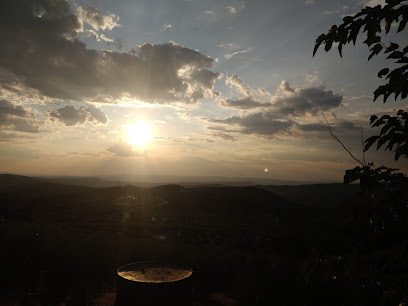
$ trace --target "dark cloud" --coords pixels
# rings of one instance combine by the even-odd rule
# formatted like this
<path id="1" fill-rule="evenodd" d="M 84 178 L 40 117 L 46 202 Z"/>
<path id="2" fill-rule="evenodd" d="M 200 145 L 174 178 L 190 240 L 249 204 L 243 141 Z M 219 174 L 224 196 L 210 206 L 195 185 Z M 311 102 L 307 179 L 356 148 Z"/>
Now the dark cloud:
<path id="1" fill-rule="evenodd" d="M 225 133 L 212 133 L 212 136 L 218 138 L 229 141 L 237 141 L 236 137 L 233 136 Z"/>
<path id="2" fill-rule="evenodd" d="M 211 123 L 223 124 L 225 126 L 213 126 L 205 127 L 209 130 L 215 131 L 213 135 L 220 134 L 230 133 L 251 134 L 261 136 L 268 138 L 277 135 L 295 134 L 310 133 L 319 133 L 328 131 L 328 126 L 324 123 L 311 123 L 301 124 L 288 119 L 284 120 L 278 118 L 275 112 L 270 111 L 264 112 L 253 113 L 241 116 L 234 116 L 226 119 L 218 120 L 210 120 Z M 353 124 L 352 122 L 342 119 L 338 119 L 334 116 L 335 120 L 331 126 L 332 130 L 338 132 L 347 132 L 361 130 L 362 128 Z"/>
<path id="3" fill-rule="evenodd" d="M 56 119 L 62 122 L 68 126 L 72 126 L 80 124 L 84 124 L 85 122 L 89 122 L 95 124 L 105 124 L 108 122 L 108 118 L 106 114 L 99 109 L 92 106 L 88 106 L 86 107 L 82 106 L 77 109 L 73 106 L 67 105 L 63 107 L 58 109 L 48 108 L 48 116 Z"/>
<path id="4" fill-rule="evenodd" d="M 42 94 L 54 98 L 95 101 L 95 97 L 107 97 L 104 101 L 112 101 L 126 95 L 148 102 L 165 103 L 169 104 L 177 102 L 194 103 L 197 98 L 197 92 L 211 89 L 215 80 L 221 75 L 207 70 L 213 65 L 214 59 L 199 52 L 171 42 L 163 44 L 153 44 L 147 43 L 128 53 L 120 52 L 91 50 L 76 36 L 83 32 L 83 22 L 87 22 L 96 29 L 109 29 L 114 25 L 98 11 L 89 7 L 84 7 L 74 10 L 66 0 L 18 0 L 3 2 L 0 12 L 0 37 L 2 44 L 0 51 L 0 68 L 14 76 L 13 82 L 19 82 L 27 87 L 38 90 Z M 11 80 L 3 79 L 0 84 L 7 83 Z M 116 22 L 113 16 L 109 16 Z"/>
<path id="5" fill-rule="evenodd" d="M 265 136 L 272 136 L 277 134 L 281 134 L 287 132 L 294 126 L 293 122 L 279 120 L 272 113 L 268 112 L 264 113 L 261 112 L 257 113 L 253 113 L 246 115 L 242 117 L 236 116 L 221 120 L 210 120 L 210 122 L 214 123 L 230 125 L 240 128 L 234 132 L 245 134 L 253 134 Z"/>
<path id="6" fill-rule="evenodd" d="M 296 125 L 297 129 L 301 131 L 308 132 L 315 132 L 328 131 L 328 126 L 324 124 L 316 123 L 312 123 L 314 124 L 300 124 Z"/>
<path id="7" fill-rule="evenodd" d="M 295 116 L 316 115 L 322 109 L 325 111 L 331 110 L 341 105 L 343 97 L 341 95 L 335 94 L 331 90 L 326 90 L 324 86 L 295 89 L 291 88 L 288 82 L 282 81 L 279 90 L 286 95 L 282 96 L 276 96 L 266 103 L 258 101 L 254 95 L 256 92 L 247 87 L 237 75 L 235 75 L 228 79 L 227 78 L 227 83 L 232 84 L 242 93 L 247 96 L 240 99 L 231 99 L 220 102 L 220 106 L 239 109 L 250 109 L 262 107 L 271 107 L 277 117 L 284 119 L 290 116 Z M 265 90 L 257 91 L 262 94 Z"/>
<path id="8" fill-rule="evenodd" d="M 233 100 L 235 99 L 228 99 L 223 101 L 219 103 L 220 106 L 229 108 L 242 109 L 251 109 L 261 107 L 270 107 L 274 105 L 270 103 L 264 103 L 257 101 L 252 97 L 244 97 L 244 98 Z"/>
<path id="9" fill-rule="evenodd" d="M 213 89 L 216 80 L 222 77 L 224 75 L 222 74 L 213 72 L 207 69 L 201 69 L 199 70 L 195 70 L 191 75 L 192 79 L 196 81 L 198 83 L 205 88 L 212 89 Z"/>
<path id="10" fill-rule="evenodd" d="M 291 92 L 294 94 L 284 97 L 280 97 L 275 101 L 274 105 L 277 109 L 277 111 L 283 115 L 292 115 L 296 116 L 309 115 L 315 115 L 319 112 L 321 107 L 325 111 L 335 108 L 341 105 L 342 99 L 342 95 L 333 94 L 331 90 L 326 90 L 324 86 L 318 87 L 310 87 L 291 91 L 288 83 L 286 90 Z"/>
<path id="11" fill-rule="evenodd" d="M 132 145 L 128 143 L 122 142 L 118 142 L 113 144 L 113 145 L 106 149 L 108 152 L 112 153 L 116 156 L 129 157 L 147 157 L 147 153 L 145 152 L 141 153 L 134 151 Z"/>
<path id="12" fill-rule="evenodd" d="M 40 132 L 40 126 L 36 119 L 36 115 L 33 113 L 28 111 L 21 106 L 16 105 L 6 100 L 0 100 L 0 128 L 7 130 L 14 130 L 24 132 L 32 133 L 36 133 Z"/>

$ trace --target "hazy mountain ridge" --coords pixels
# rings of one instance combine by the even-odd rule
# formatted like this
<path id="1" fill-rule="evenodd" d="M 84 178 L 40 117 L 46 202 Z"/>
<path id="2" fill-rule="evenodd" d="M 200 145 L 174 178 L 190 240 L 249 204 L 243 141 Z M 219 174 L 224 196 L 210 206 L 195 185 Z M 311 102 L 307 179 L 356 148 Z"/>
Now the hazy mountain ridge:
<path id="1" fill-rule="evenodd" d="M 39 181 L 56 183 L 68 185 L 79 185 L 97 188 L 108 187 L 132 185 L 142 187 L 154 187 L 162 185 L 173 184 L 189 187 L 200 186 L 244 186 L 267 185 L 294 185 L 307 184 L 304 182 L 279 180 L 263 178 L 248 178 L 226 177 L 194 176 L 180 176 L 158 175 L 123 177 L 113 176 L 89 177 L 76 177 L 54 176 L 29 176 L 10 174 L 0 174 L 0 187 L 4 185 L 12 185 L 24 182 L 29 183 L 34 183 Z"/>

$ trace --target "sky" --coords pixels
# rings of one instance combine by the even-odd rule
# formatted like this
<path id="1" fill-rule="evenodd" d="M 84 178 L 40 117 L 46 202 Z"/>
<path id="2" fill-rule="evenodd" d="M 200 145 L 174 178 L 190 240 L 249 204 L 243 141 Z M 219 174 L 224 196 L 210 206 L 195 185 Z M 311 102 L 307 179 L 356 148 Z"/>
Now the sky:
<path id="1" fill-rule="evenodd" d="M 330 136 L 321 109 L 326 116 L 335 134 L 358 158 L 362 158 L 361 134 L 365 139 L 375 132 L 368 125 L 370 115 L 390 113 L 395 109 L 407 108 L 407 101 L 373 102 L 373 92 L 382 83 L 376 72 L 391 65 L 382 54 L 368 62 L 369 49 L 362 43 L 364 35 L 360 36 L 355 46 L 349 45 L 343 49 L 343 59 L 334 49 L 327 53 L 321 48 L 313 58 L 312 53 L 317 36 L 328 31 L 333 24 L 340 24 L 344 16 L 354 14 L 365 6 L 384 5 L 384 0 L 297 0 L 281 1 L 259 0 L 116 0 L 15 0 L 0 3 L 0 140 L 0 172 L 36 175 L 90 176 L 113 175 L 155 175 L 253 177 L 302 181 L 341 182 L 345 170 L 358 165 Z M 407 171 L 408 167 L 405 161 L 394 162 L 392 153 L 369 150 L 364 157 L 379 166 L 384 164 Z M 406 41 L 406 32 L 397 34 L 394 27 L 383 41 Z"/>

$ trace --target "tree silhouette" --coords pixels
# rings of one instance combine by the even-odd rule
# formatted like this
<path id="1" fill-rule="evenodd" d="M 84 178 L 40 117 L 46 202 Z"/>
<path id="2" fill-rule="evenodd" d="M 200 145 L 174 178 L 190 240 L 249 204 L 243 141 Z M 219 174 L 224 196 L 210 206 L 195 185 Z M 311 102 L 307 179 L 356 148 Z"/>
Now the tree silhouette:
<path id="1" fill-rule="evenodd" d="M 355 279 L 367 289 L 369 285 L 374 291 L 361 292 L 362 296 L 371 297 L 370 303 L 360 302 L 365 300 L 359 298 L 360 304 L 383 305 L 405 305 L 408 301 L 408 286 L 405 273 L 408 269 L 407 251 L 408 217 L 408 179 L 405 174 L 396 171 L 400 170 L 383 166 L 375 168 L 373 163 L 355 158 L 339 139 L 332 132 L 329 124 L 329 133 L 360 165 L 345 172 L 344 183 L 349 183 L 359 180 L 363 196 L 363 200 L 351 209 L 365 215 L 354 217 L 368 226 L 372 236 L 354 247 L 348 256 L 345 275 Z M 347 16 L 343 18 L 343 23 L 338 26 L 334 24 L 327 34 L 320 35 L 316 40 L 313 52 L 314 57 L 319 47 L 323 45 L 326 52 L 330 50 L 334 43 L 338 44 L 338 51 L 341 57 L 343 46 L 350 43 L 355 44 L 360 32 L 366 33 L 367 37 L 363 42 L 371 50 L 368 60 L 383 52 L 394 68 L 387 67 L 382 69 L 378 72 L 378 77 L 385 79 L 385 84 L 378 87 L 374 92 L 374 102 L 381 97 L 384 103 L 393 95 L 395 100 L 408 98 L 408 45 L 402 46 L 394 42 L 384 44 L 380 36 L 383 30 L 385 35 L 389 33 L 391 28 L 396 26 L 397 33 L 404 31 L 408 21 L 408 6 L 407 1 L 399 0 L 386 0 L 386 6 L 366 7 L 353 16 Z M 384 148 L 394 153 L 395 160 L 408 157 L 408 112 L 403 110 L 398 110 L 395 116 L 385 115 L 380 117 L 373 115 L 370 119 L 370 127 L 375 128 L 380 128 L 378 135 L 370 137 L 364 141 L 364 152 L 376 144 L 376 149 Z"/>
<path id="2" fill-rule="evenodd" d="M 330 50 L 334 43 L 338 44 L 338 51 L 341 57 L 343 46 L 350 43 L 355 44 L 362 28 L 368 37 L 363 41 L 371 50 L 368 60 L 381 53 L 388 54 L 387 59 L 395 63 L 397 68 L 384 68 L 377 73 L 379 78 L 385 77 L 386 84 L 379 86 L 374 92 L 374 102 L 382 95 L 384 104 L 390 96 L 394 95 L 395 100 L 399 99 L 406 99 L 408 95 L 408 45 L 402 46 L 392 41 L 386 46 L 380 36 L 383 30 L 386 35 L 393 26 L 397 25 L 397 33 L 404 31 L 408 20 L 408 6 L 405 0 L 386 0 L 386 6 L 366 7 L 353 16 L 347 16 L 343 18 L 343 23 L 338 26 L 334 24 L 327 34 L 321 34 L 316 40 L 313 52 L 313 57 L 322 44 L 326 52 Z M 376 206 L 382 204 L 387 205 L 388 215 L 395 215 L 395 206 L 402 206 L 406 207 L 407 203 L 403 189 L 407 187 L 407 177 L 401 173 L 395 173 L 400 169 L 389 168 L 385 166 L 375 168 L 373 163 L 366 163 L 353 157 L 362 165 L 346 171 L 344 178 L 344 183 L 350 183 L 359 179 L 361 188 L 379 201 Z M 379 134 L 366 139 L 364 143 L 364 152 L 377 143 L 377 150 L 382 147 L 394 153 L 396 161 L 401 157 L 408 158 L 408 112 L 400 109 L 395 116 L 385 115 L 378 117 L 374 114 L 370 119 L 370 127 L 381 127 Z M 379 218 L 386 218 L 383 211 Z"/>

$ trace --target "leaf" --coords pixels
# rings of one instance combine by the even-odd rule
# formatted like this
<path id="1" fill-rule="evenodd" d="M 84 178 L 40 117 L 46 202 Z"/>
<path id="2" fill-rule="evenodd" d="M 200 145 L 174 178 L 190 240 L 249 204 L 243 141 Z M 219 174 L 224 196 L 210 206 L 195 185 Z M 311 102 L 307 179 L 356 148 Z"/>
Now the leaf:
<path id="1" fill-rule="evenodd" d="M 374 92 L 374 101 L 376 101 L 376 99 L 384 93 L 385 89 L 385 87 L 383 86 L 379 86 Z"/>
<path id="2" fill-rule="evenodd" d="M 388 134 L 389 135 L 386 135 L 380 139 L 378 140 L 377 147 L 377 151 L 382 146 L 388 141 L 391 139 L 392 135 Z"/>
<path id="3" fill-rule="evenodd" d="M 383 101 L 383 103 L 387 103 L 386 102 L 388 98 L 391 94 L 393 92 L 388 91 L 386 92 L 385 92 L 383 96 L 384 96 Z"/>
<path id="4" fill-rule="evenodd" d="M 395 155 L 395 161 L 398 161 L 399 157 L 403 154 L 403 148 L 400 148 L 396 150 Z"/>
<path id="5" fill-rule="evenodd" d="M 346 16 L 343 18 L 343 22 L 347 24 L 347 23 L 351 23 L 353 21 L 353 17 L 351 16 Z"/>
<path id="6" fill-rule="evenodd" d="M 386 124 L 381 130 L 380 135 L 382 135 L 386 133 L 391 127 L 391 126 L 390 124 Z"/>
<path id="7" fill-rule="evenodd" d="M 325 51 L 327 52 L 331 49 L 333 42 L 333 40 L 331 39 L 329 40 L 327 40 L 325 46 Z"/>
<path id="8" fill-rule="evenodd" d="M 392 53 L 386 58 L 389 59 L 395 59 L 402 58 L 404 56 L 403 52 L 399 51 L 396 51 Z"/>
<path id="9" fill-rule="evenodd" d="M 407 58 L 406 56 L 402 58 L 397 61 L 396 63 L 408 63 L 408 56 Z"/>
<path id="10" fill-rule="evenodd" d="M 315 54 L 323 41 L 326 39 L 327 35 L 326 34 L 322 34 L 316 39 L 315 46 L 313 52 L 313 56 L 315 56 Z"/>
<path id="11" fill-rule="evenodd" d="M 387 68 L 385 68 L 381 70 L 378 72 L 378 77 L 381 78 L 385 75 L 389 73 L 387 72 L 391 71 Z"/>
<path id="12" fill-rule="evenodd" d="M 374 115 L 373 114 L 370 118 L 370 125 L 376 120 L 378 119 L 378 116 Z"/>
<path id="13" fill-rule="evenodd" d="M 382 117 L 376 121 L 372 126 L 373 127 L 377 127 L 385 123 L 384 119 Z"/>
<path id="14" fill-rule="evenodd" d="M 405 15 L 404 17 L 400 23 L 398 28 L 397 32 L 402 32 L 400 31 L 404 30 L 405 27 L 408 21 L 408 19 Z"/>
<path id="15" fill-rule="evenodd" d="M 369 50 L 371 51 L 372 51 L 372 52 L 369 57 L 368 60 L 370 60 L 373 56 L 378 54 L 383 48 L 381 44 L 377 44 Z"/>
<path id="16" fill-rule="evenodd" d="M 373 136 L 369 137 L 366 141 L 365 139 L 365 144 L 364 151 L 366 151 L 381 137 L 379 136 Z"/>
<path id="17" fill-rule="evenodd" d="M 381 38 L 378 36 L 372 35 L 371 37 L 371 35 L 363 42 L 366 44 L 369 46 L 370 46 L 375 43 L 381 42 Z"/>
<path id="18" fill-rule="evenodd" d="M 399 45 L 395 43 L 391 43 L 389 47 L 387 47 L 386 51 L 383 53 L 387 53 L 397 50 L 399 47 Z"/>
<path id="19" fill-rule="evenodd" d="M 340 42 L 338 46 L 338 51 L 340 55 L 341 58 L 342 56 L 342 50 L 343 44 Z"/>

